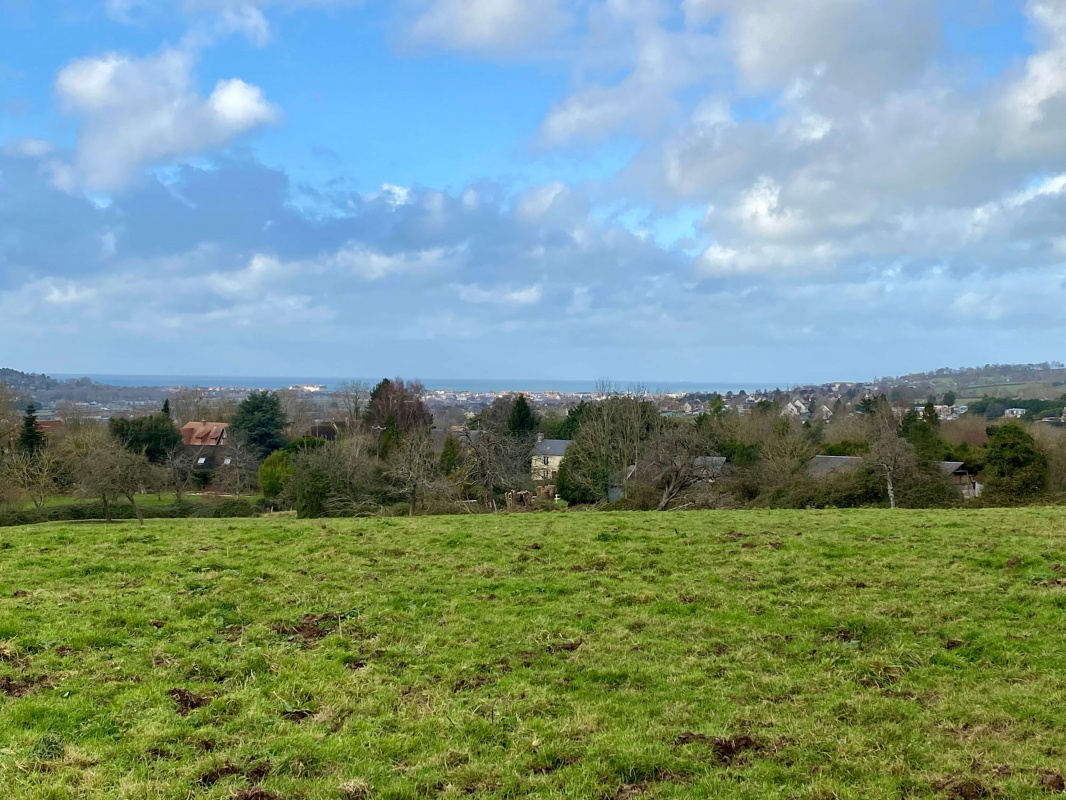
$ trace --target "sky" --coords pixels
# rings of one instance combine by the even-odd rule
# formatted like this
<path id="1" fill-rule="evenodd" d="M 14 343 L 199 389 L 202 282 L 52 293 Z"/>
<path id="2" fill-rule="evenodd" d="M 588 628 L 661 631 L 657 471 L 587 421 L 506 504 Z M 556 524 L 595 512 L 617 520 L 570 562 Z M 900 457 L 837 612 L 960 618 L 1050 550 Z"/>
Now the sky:
<path id="1" fill-rule="evenodd" d="M 939 367 L 1062 359 L 1066 313 L 1066 0 L 80 0 L 0 0 L 0 366 L 58 373 L 531 378 L 798 383 L 864 379 Z"/>

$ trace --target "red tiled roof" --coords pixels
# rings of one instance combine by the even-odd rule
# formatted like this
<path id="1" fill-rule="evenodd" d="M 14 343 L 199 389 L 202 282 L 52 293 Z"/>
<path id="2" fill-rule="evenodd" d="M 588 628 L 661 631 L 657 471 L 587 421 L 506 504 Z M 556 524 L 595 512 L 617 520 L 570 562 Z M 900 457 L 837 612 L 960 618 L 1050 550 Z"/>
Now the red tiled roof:
<path id="1" fill-rule="evenodd" d="M 219 446 L 225 444 L 225 440 L 227 428 L 227 423 L 217 422 L 190 422 L 181 428 L 182 439 L 185 445 L 206 446 Z"/>

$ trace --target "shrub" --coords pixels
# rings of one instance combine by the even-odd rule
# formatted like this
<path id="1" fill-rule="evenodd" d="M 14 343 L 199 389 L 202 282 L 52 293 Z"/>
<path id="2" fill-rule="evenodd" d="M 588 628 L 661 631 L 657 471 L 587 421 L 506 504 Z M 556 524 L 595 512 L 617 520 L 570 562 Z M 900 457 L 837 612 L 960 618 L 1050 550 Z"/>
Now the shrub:
<path id="1" fill-rule="evenodd" d="M 220 503 L 192 502 L 184 501 L 165 506 L 145 506 L 141 510 L 145 519 L 222 518 L 244 518 L 256 516 L 256 508 L 247 500 L 228 500 Z M 102 503 L 79 503 L 34 509 L 0 511 L 0 527 L 28 525 L 52 522 L 93 521 L 105 519 L 106 515 Z M 113 521 L 136 519 L 135 509 L 128 505 L 113 504 L 110 509 Z"/>
<path id="2" fill-rule="evenodd" d="M 295 469 L 289 452 L 280 450 L 273 453 L 265 459 L 259 469 L 258 480 L 260 488 L 265 498 L 276 498 L 282 493 L 292 476 Z M 321 442 L 323 440 L 313 440 Z"/>

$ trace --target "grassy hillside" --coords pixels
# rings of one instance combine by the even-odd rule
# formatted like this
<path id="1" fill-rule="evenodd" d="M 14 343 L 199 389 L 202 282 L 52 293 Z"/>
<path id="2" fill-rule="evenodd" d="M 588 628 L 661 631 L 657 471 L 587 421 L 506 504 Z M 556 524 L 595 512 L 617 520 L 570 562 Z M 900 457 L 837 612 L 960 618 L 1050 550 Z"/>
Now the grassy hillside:
<path id="1" fill-rule="evenodd" d="M 576 514 L 298 522 L 291 520 L 149 522 L 148 527 L 75 525 L 0 530 L 0 782 L 14 798 L 308 800 L 322 798 L 516 797 L 577 798 L 805 798 L 1042 797 L 1062 789 L 1066 758 L 1065 675 L 1066 512 L 1032 509 L 1018 511 Z"/>

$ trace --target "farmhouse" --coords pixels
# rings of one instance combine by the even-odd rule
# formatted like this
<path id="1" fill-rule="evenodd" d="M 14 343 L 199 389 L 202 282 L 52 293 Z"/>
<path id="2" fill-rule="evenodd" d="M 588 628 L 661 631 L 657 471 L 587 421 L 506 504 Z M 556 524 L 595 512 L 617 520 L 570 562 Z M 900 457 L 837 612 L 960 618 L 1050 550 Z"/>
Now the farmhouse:
<path id="1" fill-rule="evenodd" d="M 570 440 L 556 440 L 539 437 L 533 451 L 531 468 L 533 480 L 551 481 L 556 479 L 562 461 L 570 444 Z"/>
<path id="2" fill-rule="evenodd" d="M 195 469 L 206 471 L 213 470 L 221 466 L 228 466 L 227 458 L 228 426 L 226 422 L 189 422 L 181 428 L 182 441 L 192 458 Z"/>

